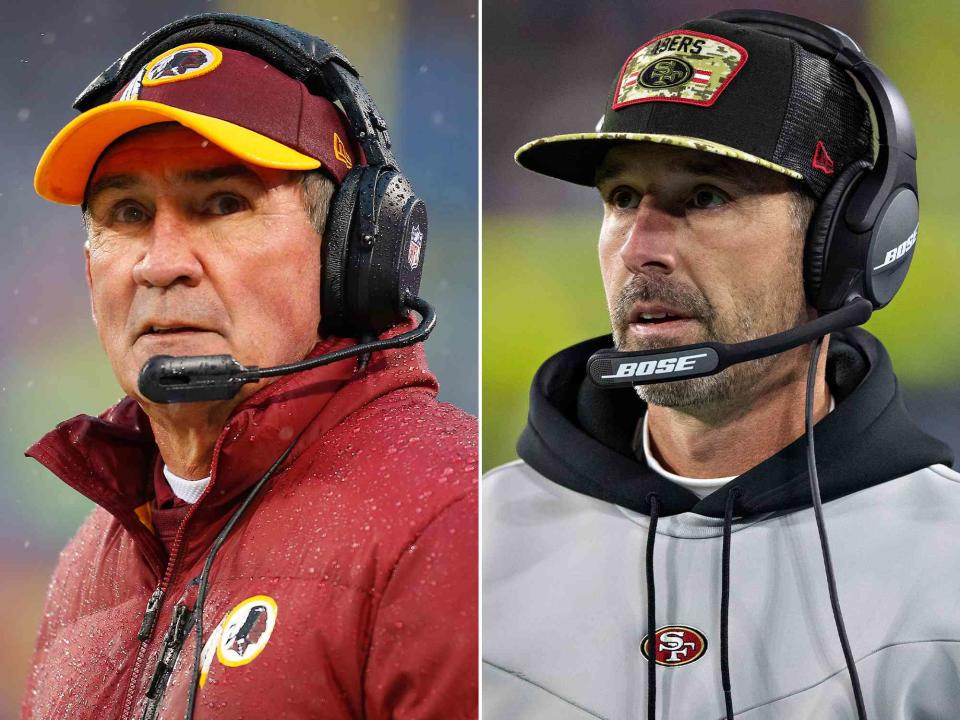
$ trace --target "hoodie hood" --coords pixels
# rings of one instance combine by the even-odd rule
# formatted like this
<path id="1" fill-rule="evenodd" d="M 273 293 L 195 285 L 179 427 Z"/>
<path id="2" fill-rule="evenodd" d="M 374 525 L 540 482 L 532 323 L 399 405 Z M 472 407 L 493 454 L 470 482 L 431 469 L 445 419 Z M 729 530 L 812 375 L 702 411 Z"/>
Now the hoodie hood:
<path id="1" fill-rule="evenodd" d="M 541 474 L 566 488 L 649 515 L 649 494 L 658 495 L 660 516 L 689 512 L 722 519 L 731 489 L 738 488 L 733 507 L 739 517 L 801 509 L 811 505 L 805 437 L 801 437 L 704 499 L 661 476 L 633 454 L 633 436 L 646 407 L 631 388 L 613 390 L 596 388 L 586 375 L 586 361 L 597 350 L 613 347 L 610 335 L 579 343 L 549 358 L 536 374 L 531 388 L 529 418 L 518 444 L 519 456 Z M 906 412 L 888 354 L 877 339 L 859 327 L 831 334 L 826 371 L 827 380 L 838 406 L 814 427 L 821 496 L 824 503 L 937 463 L 952 465 L 953 454 L 945 444 L 921 431 Z"/>

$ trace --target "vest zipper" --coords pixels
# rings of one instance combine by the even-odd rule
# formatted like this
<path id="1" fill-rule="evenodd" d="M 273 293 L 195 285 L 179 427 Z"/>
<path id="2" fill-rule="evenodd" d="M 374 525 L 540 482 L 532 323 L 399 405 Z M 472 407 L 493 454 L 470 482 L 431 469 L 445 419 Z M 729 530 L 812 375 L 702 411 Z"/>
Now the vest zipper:
<path id="1" fill-rule="evenodd" d="M 191 611 L 182 600 L 175 605 L 170 625 L 164 638 L 164 645 L 150 681 L 146 695 L 147 699 L 140 720 L 155 720 L 158 711 L 184 642 L 193 624 L 194 617 Z"/>
<path id="2" fill-rule="evenodd" d="M 216 479 L 219 454 L 226 435 L 226 426 L 218 438 L 213 448 L 211 469 L 211 482 L 186 514 L 175 537 L 163 578 L 149 600 L 157 599 L 155 606 L 151 609 L 151 601 L 148 602 L 138 638 L 140 643 L 134 667 L 128 687 L 121 716 L 122 720 L 133 720 L 132 715 L 136 690 L 139 686 L 147 648 L 161 610 L 164 596 L 174 576 L 180 561 L 180 549 L 187 527 L 203 500 L 211 491 Z"/>
<path id="3" fill-rule="evenodd" d="M 165 573 L 163 578 L 148 600 L 141 627 L 138 633 L 140 644 L 128 687 L 121 716 L 125 720 L 133 720 L 132 715 L 136 691 L 139 686 L 147 649 L 153 634 L 162 606 L 164 597 L 176 573 L 180 559 L 180 549 L 187 526 L 192 518 L 199 504 L 199 500 L 190 509 L 181 524 L 173 543 Z"/>
<path id="4" fill-rule="evenodd" d="M 159 585 L 149 598 L 140 629 L 138 633 L 138 640 L 141 642 L 148 640 L 151 635 L 156 622 L 157 617 L 164 594 L 163 590 Z"/>

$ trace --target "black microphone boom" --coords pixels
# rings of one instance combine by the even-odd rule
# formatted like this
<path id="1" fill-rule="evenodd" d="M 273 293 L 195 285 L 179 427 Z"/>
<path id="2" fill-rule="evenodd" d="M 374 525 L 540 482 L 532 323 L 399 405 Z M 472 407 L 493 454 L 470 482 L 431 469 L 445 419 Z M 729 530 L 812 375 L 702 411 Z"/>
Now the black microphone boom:
<path id="1" fill-rule="evenodd" d="M 436 315 L 434 308 L 420 297 L 408 296 L 403 305 L 421 314 L 421 320 L 415 328 L 392 338 L 364 342 L 310 359 L 270 368 L 243 365 L 230 355 L 176 357 L 165 355 L 154 356 L 142 367 L 137 384 L 142 395 L 155 403 L 195 402 L 223 400 L 233 398 L 244 384 L 256 382 L 262 379 L 307 370 L 348 358 L 387 349 L 405 347 L 425 340 L 435 327 Z"/>
<path id="2" fill-rule="evenodd" d="M 755 340 L 732 344 L 710 342 L 636 352 L 629 351 L 601 350 L 591 356 L 587 364 L 588 374 L 593 382 L 600 387 L 608 388 L 665 382 L 716 374 L 731 365 L 780 353 L 812 341 L 829 333 L 865 323 L 872 314 L 873 306 L 869 300 L 858 297 L 836 310 L 790 330 Z"/>

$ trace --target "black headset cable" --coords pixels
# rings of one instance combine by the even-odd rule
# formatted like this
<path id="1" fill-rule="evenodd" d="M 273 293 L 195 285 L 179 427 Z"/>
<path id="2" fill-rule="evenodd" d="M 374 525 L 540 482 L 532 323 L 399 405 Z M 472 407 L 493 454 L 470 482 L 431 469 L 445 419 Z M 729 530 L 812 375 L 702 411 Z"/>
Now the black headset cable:
<path id="1" fill-rule="evenodd" d="M 827 535 L 823 517 L 814 443 L 813 418 L 813 404 L 817 365 L 824 339 L 823 336 L 813 343 L 807 378 L 805 412 L 807 444 L 808 473 L 814 510 L 832 609 L 839 638 L 851 682 L 859 720 L 867 720 L 867 716 L 858 674 L 847 636 L 840 606 Z"/>
<path id="2" fill-rule="evenodd" d="M 390 349 L 406 347 L 426 340 L 436 325 L 436 312 L 432 305 L 422 298 L 407 293 L 403 300 L 404 307 L 414 310 L 422 316 L 420 322 L 412 329 L 390 338 L 380 339 L 364 342 L 317 357 L 271 368 L 251 371 L 251 376 L 255 375 L 257 379 L 288 374 L 309 369 L 359 355 Z"/>
<path id="3" fill-rule="evenodd" d="M 196 702 L 196 696 L 200 678 L 203 629 L 203 610 L 208 588 L 209 575 L 214 560 L 222 545 L 240 518 L 279 467 L 286 459 L 300 438 L 299 434 L 249 491 L 243 501 L 214 540 L 199 578 L 196 604 L 193 614 L 195 620 L 194 627 L 196 638 L 193 666 L 191 674 L 191 682 L 185 714 L 185 720 L 192 720 Z"/>

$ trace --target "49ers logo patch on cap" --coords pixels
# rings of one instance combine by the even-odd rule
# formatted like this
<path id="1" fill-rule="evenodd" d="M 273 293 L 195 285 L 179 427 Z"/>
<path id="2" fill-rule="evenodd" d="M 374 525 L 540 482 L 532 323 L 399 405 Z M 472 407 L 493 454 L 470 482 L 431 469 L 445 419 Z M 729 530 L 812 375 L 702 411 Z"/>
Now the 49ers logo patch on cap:
<path id="1" fill-rule="evenodd" d="M 667 626 L 656 630 L 655 635 L 655 662 L 659 665 L 670 667 L 689 664 L 699 659 L 706 652 L 707 644 L 705 636 L 697 630 L 688 626 Z M 642 640 L 641 651 L 644 657 L 649 659 L 649 645 L 648 636 Z"/>
<path id="2" fill-rule="evenodd" d="M 176 47 L 161 54 L 145 66 L 142 84 L 146 87 L 198 77 L 214 70 L 222 62 L 222 53 L 217 47 L 204 43 L 193 43 Z"/>
<path id="3" fill-rule="evenodd" d="M 613 110 L 636 103 L 653 101 L 676 102 L 707 106 L 712 105 L 737 74 L 747 59 L 748 53 L 742 46 L 719 37 L 685 29 L 660 35 L 639 48 L 628 58 L 621 71 L 613 103 Z"/>

